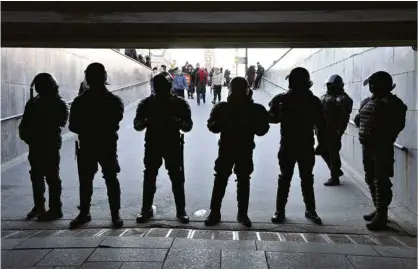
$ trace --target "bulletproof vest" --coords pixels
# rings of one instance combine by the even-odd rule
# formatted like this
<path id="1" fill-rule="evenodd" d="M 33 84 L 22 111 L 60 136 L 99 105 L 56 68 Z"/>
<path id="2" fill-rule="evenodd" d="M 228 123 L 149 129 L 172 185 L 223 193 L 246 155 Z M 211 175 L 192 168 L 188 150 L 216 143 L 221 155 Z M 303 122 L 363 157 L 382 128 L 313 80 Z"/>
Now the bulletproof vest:
<path id="1" fill-rule="evenodd" d="M 322 103 L 324 107 L 323 114 L 327 124 L 327 126 L 331 127 L 335 127 L 337 128 L 340 124 L 341 121 L 345 121 L 345 119 L 349 116 L 348 112 L 349 108 L 345 107 L 348 105 L 344 102 L 345 97 L 344 94 L 325 94 L 322 98 Z"/>
<path id="2" fill-rule="evenodd" d="M 170 96 L 165 99 L 160 99 L 154 96 L 150 96 L 145 104 L 147 117 L 149 122 L 147 128 L 145 138 L 146 141 L 169 141 L 173 139 L 178 140 L 179 136 L 179 129 L 178 125 L 174 122 L 173 118 L 180 118 L 182 114 L 180 103 L 182 99 L 180 99 L 174 96 Z"/>
<path id="3" fill-rule="evenodd" d="M 378 134 L 378 116 L 379 110 L 378 112 L 379 105 L 378 101 L 374 98 L 369 98 L 364 101 L 362 106 L 359 111 L 360 116 L 359 133 L 359 139 L 361 143 L 367 143 L 372 141 Z"/>
<path id="4" fill-rule="evenodd" d="M 288 94 L 284 94 L 282 102 L 280 105 L 281 123 L 281 144 L 288 144 L 302 146 L 313 146 L 314 142 L 314 136 L 315 116 L 317 113 L 315 105 L 315 100 L 313 94 L 304 94 L 299 96 Z"/>

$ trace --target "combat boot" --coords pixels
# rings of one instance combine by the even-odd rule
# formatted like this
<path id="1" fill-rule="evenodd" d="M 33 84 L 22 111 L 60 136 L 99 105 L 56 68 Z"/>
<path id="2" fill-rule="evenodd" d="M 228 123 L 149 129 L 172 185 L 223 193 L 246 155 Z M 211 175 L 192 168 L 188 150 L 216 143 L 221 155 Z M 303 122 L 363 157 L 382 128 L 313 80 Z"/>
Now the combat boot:
<path id="1" fill-rule="evenodd" d="M 142 209 L 140 214 L 138 216 L 137 214 L 136 222 L 139 223 L 144 223 L 148 221 L 149 219 L 153 218 L 153 210 L 152 208 L 150 209 L 145 209 L 147 210 Z"/>
<path id="2" fill-rule="evenodd" d="M 306 210 L 305 213 L 305 217 L 310 220 L 314 223 L 320 225 L 322 224 L 322 220 L 321 219 L 317 214 L 315 210 Z"/>
<path id="3" fill-rule="evenodd" d="M 324 186 L 336 186 L 340 185 L 340 179 L 337 177 L 331 177 L 328 181 L 324 183 Z"/>
<path id="4" fill-rule="evenodd" d="M 208 216 L 205 220 L 204 222 L 205 226 L 213 226 L 217 224 L 221 221 L 221 215 L 220 210 L 211 210 L 210 214 Z"/>
<path id="5" fill-rule="evenodd" d="M 376 214 L 376 211 L 374 211 L 371 213 L 363 216 L 363 218 L 364 220 L 369 222 L 373 220 Z"/>
<path id="6" fill-rule="evenodd" d="M 29 219 L 28 220 L 39 216 L 44 214 L 45 212 L 45 198 L 42 198 L 35 202 L 35 205 L 28 214 L 27 213 L 26 219 Z"/>
<path id="7" fill-rule="evenodd" d="M 374 231 L 386 230 L 388 228 L 387 226 L 388 218 L 387 214 L 387 210 L 388 209 L 384 210 L 377 211 L 374 217 L 370 223 L 366 224 L 366 226 L 369 230 Z"/>
<path id="8" fill-rule="evenodd" d="M 90 212 L 88 209 L 81 209 L 81 207 L 79 207 L 77 208 L 81 211 L 80 212 L 77 217 L 70 222 L 70 229 L 75 229 L 82 225 L 83 225 L 91 221 L 91 217 Z"/>
<path id="9" fill-rule="evenodd" d="M 184 184 L 181 180 L 179 177 L 179 179 L 175 178 L 173 181 L 172 190 L 174 196 L 174 200 L 175 200 L 177 215 L 176 213 L 177 218 L 180 222 L 184 224 L 188 224 L 189 222 L 189 218 L 187 215 L 185 208 L 185 195 Z"/>
<path id="10" fill-rule="evenodd" d="M 114 229 L 115 228 L 121 228 L 123 225 L 123 221 L 121 217 L 120 218 L 119 210 L 112 210 L 111 212 L 111 216 Z"/>
<path id="11" fill-rule="evenodd" d="M 276 224 L 283 223 L 285 220 L 285 211 L 284 209 L 282 210 L 276 210 L 276 211 L 273 215 L 271 219 L 272 222 Z"/>
<path id="12" fill-rule="evenodd" d="M 38 221 L 52 221 L 57 220 L 63 217 L 63 214 L 61 208 L 56 208 L 58 209 L 51 209 L 42 214 L 38 216 Z"/>

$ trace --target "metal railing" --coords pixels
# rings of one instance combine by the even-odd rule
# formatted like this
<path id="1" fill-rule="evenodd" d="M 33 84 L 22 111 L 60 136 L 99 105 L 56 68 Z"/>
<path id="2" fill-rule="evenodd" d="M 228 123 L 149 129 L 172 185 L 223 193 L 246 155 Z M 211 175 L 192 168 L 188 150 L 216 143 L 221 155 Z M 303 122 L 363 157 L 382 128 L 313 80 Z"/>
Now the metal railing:
<path id="1" fill-rule="evenodd" d="M 149 82 L 149 79 L 148 81 L 144 81 L 130 85 L 115 89 L 111 90 L 110 91 L 110 92 L 123 91 L 124 89 L 132 87 L 141 85 Z M 3 122 L 14 119 L 18 119 L 22 117 L 23 115 L 23 113 L 20 113 L 15 115 L 3 118 L 0 121 Z M 69 105 L 71 105 L 74 99 L 66 103 Z"/>
<path id="2" fill-rule="evenodd" d="M 394 144 L 394 148 L 395 147 L 402 151 L 407 152 L 409 151 L 408 148 L 395 142 Z M 263 77 L 261 78 L 276 86 L 282 89 L 283 90 L 287 91 L 288 90 L 278 84 L 266 78 Z M 355 125 L 354 121 L 351 120 L 348 122 L 357 128 L 356 123 Z M 270 94 L 265 91 L 264 92 L 270 96 L 272 95 Z"/>
<path id="3" fill-rule="evenodd" d="M 408 148 L 395 142 L 394 144 L 394 148 L 395 147 L 402 151 L 407 152 L 408 152 Z M 354 121 L 350 120 L 349 123 L 357 128 L 357 126 Z"/>

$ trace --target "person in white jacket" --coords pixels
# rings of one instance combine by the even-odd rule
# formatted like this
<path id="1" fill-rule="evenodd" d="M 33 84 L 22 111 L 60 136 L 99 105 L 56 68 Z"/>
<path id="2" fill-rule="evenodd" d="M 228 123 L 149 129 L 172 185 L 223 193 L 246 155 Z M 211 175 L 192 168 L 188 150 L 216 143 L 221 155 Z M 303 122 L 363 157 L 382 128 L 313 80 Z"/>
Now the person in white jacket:
<path id="1" fill-rule="evenodd" d="M 218 102 L 222 101 L 221 100 L 221 95 L 223 80 L 223 75 L 220 71 L 219 68 L 215 68 L 212 80 L 214 92 L 214 98 L 212 102 L 214 104 L 216 104 L 216 99 L 218 96 Z"/>

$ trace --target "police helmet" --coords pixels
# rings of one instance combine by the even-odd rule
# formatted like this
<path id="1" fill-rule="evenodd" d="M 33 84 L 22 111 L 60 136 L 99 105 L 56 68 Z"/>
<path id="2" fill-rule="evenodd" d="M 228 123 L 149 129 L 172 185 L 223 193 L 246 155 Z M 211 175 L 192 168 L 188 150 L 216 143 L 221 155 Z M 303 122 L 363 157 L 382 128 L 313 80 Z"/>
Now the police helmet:
<path id="1" fill-rule="evenodd" d="M 107 73 L 103 64 L 96 62 L 87 66 L 86 70 L 85 71 L 85 78 L 87 82 L 90 86 L 93 85 L 98 85 L 102 84 L 105 85 L 109 85 L 109 83 L 107 83 Z"/>
<path id="2" fill-rule="evenodd" d="M 170 92 L 172 85 L 173 79 L 171 75 L 167 72 L 165 72 L 163 71 L 154 76 L 153 80 L 154 86 L 155 91 L 157 95 L 163 93 L 161 94 L 165 94 L 170 93 Z"/>
<path id="3" fill-rule="evenodd" d="M 233 95 L 247 95 L 248 97 L 249 91 L 249 85 L 246 79 L 242 77 L 236 77 L 232 79 L 230 83 L 230 94 Z"/>
<path id="4" fill-rule="evenodd" d="M 310 87 L 314 84 L 313 83 L 310 79 L 310 75 L 308 71 L 305 68 L 301 67 L 297 67 L 293 69 L 292 69 L 289 75 L 287 75 L 285 79 L 288 80 L 289 80 L 289 84 L 291 85 L 296 83 L 300 85 L 305 85 L 309 87 Z"/>
<path id="5" fill-rule="evenodd" d="M 364 86 L 369 85 L 372 87 L 387 89 L 391 91 L 397 86 L 393 82 L 392 76 L 388 73 L 384 71 L 379 71 L 374 73 L 371 76 L 365 80 L 363 84 Z"/>
<path id="6" fill-rule="evenodd" d="M 331 76 L 330 76 L 327 81 L 326 84 L 327 86 L 342 87 L 344 86 L 344 83 L 342 77 L 336 74 L 335 74 Z"/>
<path id="7" fill-rule="evenodd" d="M 35 89 L 38 94 L 40 94 L 44 93 L 44 91 L 58 90 L 58 84 L 56 80 L 51 74 L 47 73 L 38 73 L 34 78 L 30 86 L 32 91 L 34 87 Z"/>

